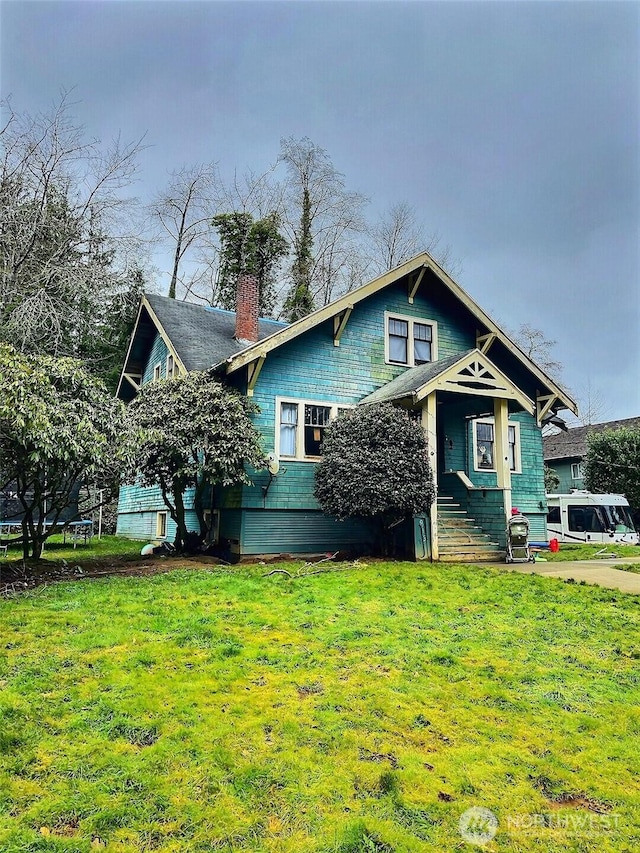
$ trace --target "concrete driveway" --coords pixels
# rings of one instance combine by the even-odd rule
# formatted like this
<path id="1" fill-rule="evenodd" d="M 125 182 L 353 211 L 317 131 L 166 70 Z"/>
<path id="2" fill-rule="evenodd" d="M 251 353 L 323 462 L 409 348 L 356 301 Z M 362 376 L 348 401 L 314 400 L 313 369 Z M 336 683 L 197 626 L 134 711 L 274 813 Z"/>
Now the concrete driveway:
<path id="1" fill-rule="evenodd" d="M 584 581 L 588 584 L 619 590 L 626 593 L 640 594 L 640 574 L 623 570 L 619 567 L 625 563 L 639 565 L 640 561 L 640 552 L 637 558 L 600 559 L 585 561 L 542 562 L 532 563 L 494 564 L 504 569 L 524 573 L 529 573 L 565 579 L 573 579 L 577 582 Z"/>

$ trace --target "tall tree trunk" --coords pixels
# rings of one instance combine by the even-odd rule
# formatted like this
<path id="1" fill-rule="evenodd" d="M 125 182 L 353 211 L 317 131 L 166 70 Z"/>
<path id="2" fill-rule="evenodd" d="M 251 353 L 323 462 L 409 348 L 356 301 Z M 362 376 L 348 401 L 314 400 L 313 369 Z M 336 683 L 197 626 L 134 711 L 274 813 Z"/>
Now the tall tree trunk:
<path id="1" fill-rule="evenodd" d="M 174 491 L 175 512 L 176 532 L 174 543 L 176 550 L 181 551 L 183 550 L 187 537 L 187 533 L 185 517 L 185 508 L 184 504 L 183 491 L 177 484 Z"/>

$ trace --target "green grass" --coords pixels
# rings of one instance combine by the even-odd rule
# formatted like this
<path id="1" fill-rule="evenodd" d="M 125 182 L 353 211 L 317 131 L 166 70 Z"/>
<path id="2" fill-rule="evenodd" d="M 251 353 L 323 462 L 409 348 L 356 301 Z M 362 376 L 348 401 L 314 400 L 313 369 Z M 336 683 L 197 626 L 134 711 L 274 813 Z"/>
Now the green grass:
<path id="1" fill-rule="evenodd" d="M 4 853 L 88 853 L 97 848 L 113 853 L 247 851 L 278 853 L 437 853 L 479 849 L 463 842 L 458 830 L 459 816 L 473 805 L 492 809 L 500 821 L 495 839 L 484 847 L 488 851 L 630 853 L 640 845 L 640 793 L 637 752 L 640 723 L 640 652 L 637 646 L 640 597 L 533 576 L 475 567 L 373 563 L 292 579 L 261 566 L 176 571 L 144 578 L 121 577 L 53 584 L 0 603 L 0 850 Z"/>
<path id="2" fill-rule="evenodd" d="M 596 560 L 600 558 L 597 553 L 606 554 L 614 554 L 618 557 L 637 557 L 640 563 L 640 546 L 634 545 L 612 545 L 600 543 L 596 544 L 570 544 L 560 543 L 560 550 L 554 553 L 546 550 L 540 552 L 548 561 Z"/>
<path id="3" fill-rule="evenodd" d="M 146 543 L 116 536 L 103 536 L 99 539 L 95 536 L 88 540 L 86 544 L 81 540 L 77 541 L 75 549 L 69 536 L 65 544 L 63 534 L 55 534 L 46 540 L 43 555 L 43 561 L 47 563 L 73 560 L 79 562 L 87 560 L 96 560 L 140 556 L 140 549 Z M 0 565 L 4 562 L 22 562 L 22 545 L 10 544 L 7 553 L 6 561 L 0 557 Z M 6 542 L 9 537 L 4 536 L 2 542 Z"/>

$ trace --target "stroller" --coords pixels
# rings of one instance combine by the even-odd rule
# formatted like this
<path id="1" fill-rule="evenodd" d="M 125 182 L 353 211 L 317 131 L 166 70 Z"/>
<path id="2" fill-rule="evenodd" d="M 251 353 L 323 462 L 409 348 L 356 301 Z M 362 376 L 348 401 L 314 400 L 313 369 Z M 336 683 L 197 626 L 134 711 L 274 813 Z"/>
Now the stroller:
<path id="1" fill-rule="evenodd" d="M 506 563 L 525 562 L 534 562 L 535 558 L 530 552 L 528 539 L 529 535 L 529 522 L 527 518 L 518 512 L 510 517 L 507 523 L 506 538 L 507 544 Z"/>

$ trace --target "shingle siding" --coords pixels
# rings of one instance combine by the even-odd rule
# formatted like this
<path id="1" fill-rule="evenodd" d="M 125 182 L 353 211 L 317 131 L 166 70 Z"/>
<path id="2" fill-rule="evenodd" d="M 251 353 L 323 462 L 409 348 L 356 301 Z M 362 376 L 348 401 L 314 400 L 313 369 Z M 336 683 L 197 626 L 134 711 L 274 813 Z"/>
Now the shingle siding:
<path id="1" fill-rule="evenodd" d="M 435 277 L 428 276 L 411 305 L 408 301 L 406 280 L 392 284 L 355 304 L 338 346 L 334 346 L 332 318 L 267 352 L 252 398 L 259 410 L 253 419 L 262 436 L 264 453 L 275 450 L 278 425 L 276 398 L 353 405 L 405 372 L 406 368 L 385 363 L 385 312 L 437 323 L 437 360 L 456 357 L 476 347 L 476 321 Z M 220 535 L 232 552 L 245 554 L 317 552 L 371 545 L 375 534 L 369 526 L 354 521 L 341 523 L 322 515 L 313 494 L 315 463 L 281 458 L 279 473 L 272 479 L 266 471 L 250 472 L 253 483 L 216 490 L 214 504 L 220 511 Z M 503 542 L 505 525 L 503 496 L 494 472 L 475 472 L 470 416 L 493 414 L 492 398 L 452 393 L 438 398 L 439 469 L 465 472 L 481 490 L 469 493 L 456 475 L 440 473 L 439 488 L 481 517 L 489 532 Z M 541 434 L 533 418 L 525 412 L 510 416 L 520 424 L 522 472 L 512 474 L 512 502 L 530 517 L 532 536 L 546 538 Z M 121 496 L 118 532 L 143 539 L 155 536 L 156 513 L 165 508 L 158 490 L 124 487 Z M 535 380 L 498 341 L 488 354 L 531 398 L 535 397 Z M 159 333 L 151 343 L 142 381 L 152 380 L 154 364 L 161 363 L 163 377 L 166 366 L 167 347 Z M 245 392 L 246 368 L 227 376 L 227 383 Z M 227 319 L 219 315 L 205 318 L 209 326 L 215 321 L 217 335 Z M 177 323 L 177 308 L 162 304 L 159 310 L 166 310 Z M 189 527 L 197 529 L 194 513 L 189 514 Z M 175 532 L 170 521 L 169 536 Z"/>

